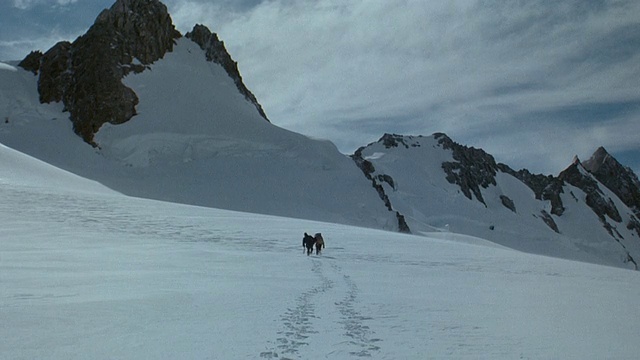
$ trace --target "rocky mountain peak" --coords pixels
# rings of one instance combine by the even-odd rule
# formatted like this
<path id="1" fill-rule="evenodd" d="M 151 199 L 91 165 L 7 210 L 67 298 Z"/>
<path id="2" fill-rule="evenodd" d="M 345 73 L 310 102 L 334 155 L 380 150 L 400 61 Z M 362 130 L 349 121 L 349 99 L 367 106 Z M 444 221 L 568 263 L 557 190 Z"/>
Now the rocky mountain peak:
<path id="1" fill-rule="evenodd" d="M 636 174 L 629 168 L 622 165 L 602 147 L 599 147 L 589 160 L 583 162 L 584 168 L 592 174 L 596 179 L 613 192 L 630 208 L 633 210 L 636 216 L 640 216 L 640 182 Z"/>
<path id="2" fill-rule="evenodd" d="M 143 64 L 149 64 L 163 57 L 166 52 L 172 50 L 175 39 L 181 36 L 175 28 L 165 5 L 157 0 L 118 0 L 108 9 L 102 11 L 89 31 L 86 36 L 107 36 L 107 39 L 119 54 L 121 64 L 130 64 L 133 57 Z"/>
<path id="3" fill-rule="evenodd" d="M 597 169 L 607 161 L 611 161 L 611 157 L 604 147 L 600 146 L 589 159 L 584 162 L 583 165 L 588 171 L 592 172 L 597 171 Z"/>
<path id="4" fill-rule="evenodd" d="M 581 162 L 578 156 L 576 155 L 575 154 L 572 160 L 572 165 L 577 165 L 581 164 Z"/>
<path id="5" fill-rule="evenodd" d="M 117 0 L 110 8 L 102 11 L 88 31 L 72 43 L 64 41 L 57 44 L 45 53 L 32 52 L 19 65 L 39 76 L 38 89 L 41 103 L 63 102 L 65 111 L 69 111 L 74 131 L 88 143 L 97 146 L 92 138 L 104 123 L 121 124 L 131 119 L 136 113 L 138 98 L 134 91 L 123 84 L 121 79 L 131 72 L 138 73 L 173 50 L 176 40 L 182 36 L 175 28 L 165 5 L 158 0 Z M 243 83 L 237 64 L 228 53 L 222 41 L 204 25 L 197 25 L 186 36 L 196 43 L 205 51 L 207 60 L 221 65 L 233 80 L 241 94 L 254 105 L 261 116 L 268 121 L 266 114 L 254 96 Z"/>
<path id="6" fill-rule="evenodd" d="M 41 102 L 45 103 L 62 101 L 70 115 L 74 130 L 79 135 L 87 142 L 95 146 L 93 139 L 95 134 L 104 123 L 120 124 L 127 121 L 136 114 L 135 107 L 138 102 L 137 95 L 120 81 L 131 71 L 142 72 L 146 66 L 163 57 L 166 52 L 172 51 L 175 39 L 181 36 L 175 28 L 164 4 L 157 0 L 117 0 L 110 9 L 104 9 L 87 32 L 72 43 L 61 41 L 41 56 L 37 53 L 32 53 L 23 61 L 25 68 L 39 75 L 38 88 Z M 38 59 L 40 68 L 35 67 Z"/>
<path id="7" fill-rule="evenodd" d="M 598 182 L 591 174 L 590 175 L 576 156 L 573 164 L 559 174 L 559 179 L 568 183 L 584 191 L 586 195 L 586 203 L 598 216 L 613 237 L 612 228 L 614 227 L 610 225 L 605 215 L 610 219 L 619 223 L 622 219 L 613 201 L 605 195 L 598 185 Z"/>
<path id="8" fill-rule="evenodd" d="M 226 49 L 223 41 L 219 40 L 217 34 L 211 32 L 205 25 L 196 24 L 190 33 L 189 31 L 185 36 L 199 45 L 202 50 L 204 50 L 207 61 L 213 62 L 222 66 L 230 77 L 233 79 L 239 92 L 250 102 L 255 106 L 259 113 L 265 120 L 269 121 L 264 111 L 254 95 L 245 85 L 239 72 L 237 64 L 232 58 Z"/>

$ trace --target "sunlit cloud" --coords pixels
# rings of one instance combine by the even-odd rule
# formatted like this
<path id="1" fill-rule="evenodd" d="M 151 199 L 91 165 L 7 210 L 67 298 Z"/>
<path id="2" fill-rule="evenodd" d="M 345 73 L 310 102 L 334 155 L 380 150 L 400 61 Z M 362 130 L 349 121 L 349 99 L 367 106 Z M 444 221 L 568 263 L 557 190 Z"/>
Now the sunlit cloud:
<path id="1" fill-rule="evenodd" d="M 76 3 L 79 0 L 12 0 L 14 7 L 22 10 L 26 10 L 34 6 L 39 5 L 55 5 L 64 6 Z"/>

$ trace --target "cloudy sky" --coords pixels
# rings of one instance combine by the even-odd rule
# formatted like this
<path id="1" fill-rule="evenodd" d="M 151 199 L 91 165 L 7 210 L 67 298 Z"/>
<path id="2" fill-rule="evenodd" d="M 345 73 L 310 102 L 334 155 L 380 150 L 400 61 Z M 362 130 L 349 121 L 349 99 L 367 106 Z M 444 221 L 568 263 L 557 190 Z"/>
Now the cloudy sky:
<path id="1" fill-rule="evenodd" d="M 224 40 L 248 87 L 255 93 L 273 124 L 314 137 L 330 139 L 346 154 L 381 137 L 385 132 L 416 135 L 444 132 L 461 144 L 482 148 L 516 170 L 525 167 L 537 173 L 556 174 L 570 164 L 574 155 L 586 160 L 600 145 L 640 175 L 640 0 L 513 1 L 339 0 L 164 0 L 179 31 L 186 34 L 196 22 L 206 25 Z M 0 60 L 22 59 L 32 49 L 46 50 L 59 40 L 73 40 L 88 29 L 102 9 L 110 7 L 115 0 L 1 0 L 0 5 Z"/>

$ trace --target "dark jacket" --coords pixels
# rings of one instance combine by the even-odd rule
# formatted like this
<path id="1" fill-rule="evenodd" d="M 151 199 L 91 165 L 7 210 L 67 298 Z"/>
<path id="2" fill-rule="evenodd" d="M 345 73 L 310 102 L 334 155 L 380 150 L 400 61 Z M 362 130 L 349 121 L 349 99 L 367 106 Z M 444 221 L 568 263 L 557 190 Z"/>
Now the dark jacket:
<path id="1" fill-rule="evenodd" d="M 315 244 L 315 238 L 305 233 L 302 244 L 306 247 L 309 248 L 313 247 L 314 243 Z"/>

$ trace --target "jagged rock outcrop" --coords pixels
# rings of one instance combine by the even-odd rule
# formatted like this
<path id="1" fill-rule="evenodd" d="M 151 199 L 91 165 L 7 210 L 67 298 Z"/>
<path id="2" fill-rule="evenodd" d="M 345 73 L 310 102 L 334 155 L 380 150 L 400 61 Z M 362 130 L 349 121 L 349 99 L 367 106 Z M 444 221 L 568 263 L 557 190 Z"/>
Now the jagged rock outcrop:
<path id="1" fill-rule="evenodd" d="M 476 149 L 472 147 L 467 147 L 456 143 L 443 133 L 435 133 L 434 137 L 443 149 L 451 149 L 456 162 L 443 162 L 442 167 L 446 174 L 446 178 L 450 183 L 459 185 L 462 192 L 467 198 L 472 199 L 472 194 L 475 195 L 476 199 L 487 206 L 479 187 L 486 188 L 490 185 L 496 185 L 495 177 L 498 171 L 498 167 L 493 157 L 481 149 Z"/>
<path id="2" fill-rule="evenodd" d="M 57 43 L 42 56 L 40 67 L 41 76 L 39 77 L 38 88 L 40 102 L 44 103 L 59 102 L 63 100 L 67 88 L 72 81 L 71 60 L 71 42 L 63 41 Z"/>
<path id="3" fill-rule="evenodd" d="M 610 198 L 607 198 L 599 187 L 596 180 L 591 177 L 583 167 L 577 156 L 572 165 L 559 174 L 560 179 L 584 191 L 586 195 L 586 204 L 593 210 L 603 223 L 613 237 L 613 233 L 605 215 L 613 221 L 620 223 L 622 219 L 615 205 Z"/>
<path id="4" fill-rule="evenodd" d="M 111 50 L 119 59 L 121 64 L 131 64 L 134 58 L 143 64 L 150 64 L 163 57 L 165 53 L 172 50 L 175 40 L 182 36 L 175 28 L 165 5 L 157 0 L 118 0 L 109 10 L 105 10 L 98 16 L 94 25 L 89 29 L 86 39 L 91 41 L 91 36 L 100 37 L 111 41 Z"/>
<path id="5" fill-rule="evenodd" d="M 204 25 L 196 24 L 190 33 L 189 31 L 185 36 L 193 41 L 201 47 L 205 52 L 207 60 L 221 65 L 233 80 L 241 94 L 250 102 L 255 106 L 259 113 L 265 120 L 269 121 L 263 109 L 252 92 L 246 87 L 239 72 L 237 64 L 231 57 L 224 45 L 224 42 L 219 40 L 217 34 L 213 33 Z"/>
<path id="6" fill-rule="evenodd" d="M 586 203 L 596 214 L 611 237 L 619 243 L 626 253 L 625 263 L 633 263 L 636 270 L 638 270 L 638 265 L 621 240 L 625 240 L 616 227 L 607 220 L 607 217 L 618 223 L 622 223 L 622 218 L 616 206 L 610 198 L 606 198 L 604 194 L 597 184 L 597 182 L 587 171 L 576 156 L 573 164 L 559 175 L 560 178 L 584 191 L 586 195 Z M 627 226 L 628 229 L 634 231 L 640 235 L 640 224 L 633 214 L 630 214 L 631 218 Z"/>
<path id="7" fill-rule="evenodd" d="M 636 216 L 640 216 L 640 182 L 634 172 L 629 168 L 622 165 L 602 147 L 599 147 L 590 159 L 586 160 L 582 164 L 595 178 L 614 193 L 633 211 Z"/>
<path id="8" fill-rule="evenodd" d="M 627 228 L 634 231 L 638 234 L 640 235 L 640 221 L 635 217 L 631 217 L 631 218 L 628 224 L 627 223 Z"/>
<path id="9" fill-rule="evenodd" d="M 24 69 L 33 73 L 37 76 L 40 66 L 40 62 L 43 55 L 42 51 L 33 51 L 24 58 L 18 65 Z"/>
<path id="10" fill-rule="evenodd" d="M 531 172 L 526 169 L 515 171 L 506 165 L 504 164 L 498 164 L 498 168 L 503 172 L 511 175 L 523 182 L 527 186 L 532 189 L 535 195 L 536 199 L 550 201 L 551 205 L 551 214 L 559 216 L 562 215 L 565 209 L 560 196 L 564 191 L 563 188 L 564 182 L 560 179 L 551 175 L 532 174 Z"/>
<path id="11" fill-rule="evenodd" d="M 118 0 L 111 7 L 100 14 L 91 28 L 87 32 L 72 43 L 60 42 L 44 54 L 40 62 L 39 93 L 42 102 L 63 102 L 74 126 L 74 131 L 90 144 L 96 145 L 92 139 L 103 123 L 119 124 L 127 121 L 134 116 L 138 99 L 135 92 L 121 83 L 122 78 L 131 71 L 140 72 L 147 65 L 163 57 L 166 52 L 172 51 L 175 39 L 181 36 L 175 28 L 164 4 L 157 0 Z"/>
<path id="12" fill-rule="evenodd" d="M 362 152 L 365 147 L 360 147 L 351 157 L 364 174 L 367 179 L 371 181 L 372 185 L 377 192 L 380 198 L 384 203 L 386 208 L 390 211 L 395 211 L 399 231 L 405 233 L 412 233 L 403 215 L 399 212 L 394 210 L 389 198 L 385 192 L 382 183 L 386 183 L 395 189 L 395 183 L 392 177 L 386 174 L 374 175 L 375 171 L 374 165 L 369 161 L 363 158 Z M 384 141 L 385 137 L 389 138 L 392 135 L 386 134 L 380 141 Z"/>
<path id="13" fill-rule="evenodd" d="M 499 197 L 503 206 L 504 206 L 509 209 L 515 213 L 517 213 L 514 201 L 507 196 L 505 195 L 500 195 Z"/>
<path id="14" fill-rule="evenodd" d="M 407 149 L 411 147 L 420 147 L 419 143 L 413 143 L 409 144 L 405 141 L 405 137 L 401 135 L 385 133 L 378 142 L 382 142 L 386 149 L 390 148 L 397 147 L 401 145 Z M 417 138 L 423 138 L 420 134 Z"/>
<path id="15" fill-rule="evenodd" d="M 543 220 L 547 226 L 557 233 L 560 233 L 559 229 L 557 225 L 551 216 L 547 211 L 543 210 L 542 209 L 540 213 L 541 215 Z"/>

